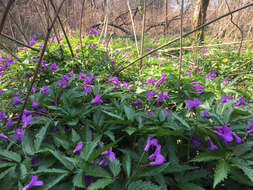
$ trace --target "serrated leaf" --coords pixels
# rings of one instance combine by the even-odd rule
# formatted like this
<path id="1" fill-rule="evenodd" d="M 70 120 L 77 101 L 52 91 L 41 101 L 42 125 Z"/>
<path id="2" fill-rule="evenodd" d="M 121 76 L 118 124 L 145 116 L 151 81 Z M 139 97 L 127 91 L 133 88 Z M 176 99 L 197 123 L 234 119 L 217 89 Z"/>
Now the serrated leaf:
<path id="1" fill-rule="evenodd" d="M 85 188 L 84 177 L 82 172 L 81 172 L 77 174 L 76 174 L 73 179 L 73 185 L 76 187 Z"/>
<path id="2" fill-rule="evenodd" d="M 32 174 L 46 174 L 57 173 L 61 174 L 62 173 L 66 173 L 69 171 L 61 169 L 52 168 L 50 169 L 40 169 L 36 171 L 32 172 Z"/>
<path id="3" fill-rule="evenodd" d="M 98 177 L 111 178 L 111 176 L 109 172 L 103 168 L 97 165 L 94 165 L 83 162 L 79 162 L 81 163 L 78 163 L 78 166 L 82 169 L 85 174 L 85 175 L 94 177 Z"/>
<path id="4" fill-rule="evenodd" d="M 2 156 L 7 159 L 11 161 L 20 162 L 21 160 L 21 156 L 18 154 L 17 153 L 5 150 L 1 150 L 0 148 L 0 156 Z"/>
<path id="5" fill-rule="evenodd" d="M 123 168 L 128 178 L 130 177 L 131 171 L 131 157 L 127 154 L 126 153 L 123 159 Z"/>
<path id="6" fill-rule="evenodd" d="M 161 188 L 159 186 L 155 185 L 148 181 L 148 182 L 140 180 L 138 181 L 133 182 L 128 186 L 128 190 L 160 190 Z"/>
<path id="7" fill-rule="evenodd" d="M 248 167 L 240 167 L 246 176 L 248 176 L 248 177 L 252 183 L 253 181 L 253 169 Z"/>
<path id="8" fill-rule="evenodd" d="M 20 164 L 20 169 L 21 179 L 27 178 L 25 177 L 29 174 L 28 173 L 26 166 L 24 164 Z"/>
<path id="9" fill-rule="evenodd" d="M 163 164 L 158 166 L 154 166 L 150 167 L 150 166 L 140 169 L 139 168 L 136 174 L 136 176 L 141 177 L 145 177 L 154 176 L 159 174 L 165 170 L 166 170 L 166 169 L 170 164 L 168 161 L 167 163 L 163 163 Z"/>
<path id="10" fill-rule="evenodd" d="M 133 127 L 128 127 L 123 130 L 126 131 L 128 135 L 130 135 L 131 136 L 137 129 Z"/>
<path id="11" fill-rule="evenodd" d="M 49 122 L 47 125 L 41 128 L 39 132 L 35 135 L 34 146 L 36 151 L 39 151 L 42 141 L 43 141 L 47 131 L 49 124 Z"/>
<path id="12" fill-rule="evenodd" d="M 59 176 L 55 177 L 50 180 L 43 186 L 43 190 L 49 190 L 50 189 L 62 180 L 68 175 L 68 173 L 64 173 L 66 174 L 63 174 Z"/>
<path id="13" fill-rule="evenodd" d="M 208 155 L 200 155 L 196 156 L 193 160 L 192 158 L 191 162 L 207 162 L 221 159 L 222 158 L 218 156 Z"/>
<path id="14" fill-rule="evenodd" d="M 110 112 L 103 110 L 101 111 L 108 115 L 114 118 L 121 119 L 119 120 L 124 120 L 124 118 L 120 116 Z"/>
<path id="15" fill-rule="evenodd" d="M 188 123 L 182 118 L 175 113 L 172 112 L 173 117 L 176 119 L 183 125 L 189 129 L 190 129 L 190 127 Z"/>
<path id="16" fill-rule="evenodd" d="M 125 105 L 124 106 L 124 110 L 128 120 L 133 121 L 134 121 L 135 115 L 135 113 L 134 109 Z"/>
<path id="17" fill-rule="evenodd" d="M 27 129 L 26 131 L 25 129 L 24 134 L 22 141 L 22 145 L 25 152 L 29 155 L 33 155 L 35 151 L 34 146 L 33 140 L 31 135 L 29 131 Z"/>
<path id="18" fill-rule="evenodd" d="M 52 153 L 50 154 L 54 154 L 52 155 L 63 164 L 67 169 L 72 170 L 74 168 L 73 164 L 66 159 L 64 157 L 61 153 L 55 150 L 56 151 L 50 150 L 48 151 Z"/>
<path id="19" fill-rule="evenodd" d="M 79 141 L 80 140 L 80 136 L 73 128 L 72 131 L 72 142 L 75 143 Z"/>
<path id="20" fill-rule="evenodd" d="M 14 170 L 15 170 L 16 166 L 9 168 L 6 170 L 0 173 L 0 180 L 4 178 L 6 175 Z"/>
<path id="21" fill-rule="evenodd" d="M 180 184 L 178 185 L 181 190 L 205 190 L 205 188 L 204 188 L 199 185 L 191 183 L 183 183 L 185 184 Z"/>
<path id="22" fill-rule="evenodd" d="M 94 150 L 97 146 L 100 141 L 102 136 L 100 135 L 96 137 L 95 138 L 92 142 L 88 142 L 82 150 L 80 155 L 82 159 L 83 158 L 86 161 L 88 161 Z"/>
<path id="23" fill-rule="evenodd" d="M 87 189 L 88 190 L 95 190 L 102 189 L 110 184 L 114 182 L 114 179 L 98 179 L 98 180 L 90 185 L 89 186 Z"/>
<path id="24" fill-rule="evenodd" d="M 217 184 L 218 184 L 224 180 L 225 179 L 226 179 L 230 169 L 229 164 L 224 161 L 225 160 L 220 160 L 215 170 L 214 177 L 213 189 L 214 188 L 215 188 Z"/>
<path id="25" fill-rule="evenodd" d="M 113 161 L 109 163 L 109 167 L 111 171 L 112 172 L 114 177 L 115 177 L 120 173 L 121 169 L 121 162 L 120 164 L 119 160 L 115 159 L 113 159 Z"/>

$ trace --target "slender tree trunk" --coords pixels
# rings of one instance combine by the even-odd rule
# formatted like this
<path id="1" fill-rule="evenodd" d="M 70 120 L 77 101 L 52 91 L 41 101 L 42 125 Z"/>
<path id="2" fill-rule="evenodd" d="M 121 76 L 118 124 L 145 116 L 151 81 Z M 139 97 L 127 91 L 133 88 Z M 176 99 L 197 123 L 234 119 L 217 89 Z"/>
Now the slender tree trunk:
<path id="1" fill-rule="evenodd" d="M 209 3 L 209 0 L 196 0 L 196 5 L 193 18 L 193 29 L 195 29 L 199 26 L 204 24 L 206 19 L 206 14 Z M 202 29 L 197 32 L 196 32 L 195 36 L 195 40 L 199 42 L 202 42 L 204 39 L 204 28 L 202 28 Z"/>
<path id="2" fill-rule="evenodd" d="M 165 21 L 164 34 L 167 34 L 168 32 L 168 0 L 165 0 Z"/>
<path id="3" fill-rule="evenodd" d="M 143 56 L 144 50 L 144 36 L 146 21 L 146 0 L 143 0 L 143 7 L 142 12 L 143 10 L 142 21 L 142 28 L 141 43 L 141 56 Z M 142 59 L 141 61 L 140 68 L 142 68 Z"/>

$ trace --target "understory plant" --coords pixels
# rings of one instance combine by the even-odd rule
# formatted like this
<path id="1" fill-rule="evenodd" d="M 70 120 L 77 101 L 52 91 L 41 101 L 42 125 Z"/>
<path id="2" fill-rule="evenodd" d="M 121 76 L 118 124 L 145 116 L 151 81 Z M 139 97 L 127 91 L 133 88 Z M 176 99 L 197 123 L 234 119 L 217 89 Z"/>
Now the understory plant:
<path id="1" fill-rule="evenodd" d="M 112 190 L 194 190 L 225 189 L 230 190 L 242 188 L 246 190 L 253 187 L 252 149 L 253 145 L 252 137 L 253 127 L 251 97 L 247 95 L 238 78 L 224 78 L 223 73 L 207 70 L 205 63 L 197 65 L 188 61 L 189 57 L 184 56 L 181 92 L 178 93 L 177 78 L 178 56 L 164 57 L 158 54 L 145 58 L 143 69 L 136 65 L 115 76 L 111 74 L 137 57 L 129 49 L 117 48 L 119 44 L 107 46 L 106 42 L 98 44 L 97 31 L 93 29 L 89 34 L 80 37 L 72 37 L 70 40 L 76 56 L 72 58 L 65 39 L 61 38 L 59 43 L 52 38 L 44 56 L 41 67 L 22 115 L 21 113 L 40 53 L 32 50 L 17 47 L 17 59 L 10 57 L 1 57 L 0 62 L 0 180 L 1 188 L 7 190 L 26 190 L 30 189 L 57 190 L 95 190 L 99 189 Z M 42 49 L 43 42 L 30 41 L 33 47 Z"/>

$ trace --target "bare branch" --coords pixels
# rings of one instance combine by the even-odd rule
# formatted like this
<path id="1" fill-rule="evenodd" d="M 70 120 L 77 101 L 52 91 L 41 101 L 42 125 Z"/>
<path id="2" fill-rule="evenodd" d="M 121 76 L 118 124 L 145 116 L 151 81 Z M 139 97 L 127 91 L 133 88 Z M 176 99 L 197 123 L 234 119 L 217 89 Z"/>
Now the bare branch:
<path id="1" fill-rule="evenodd" d="M 9 12 L 11 8 L 11 7 L 15 1 L 16 0 L 9 0 L 4 13 L 0 24 L 0 35 L 2 33 L 6 19 Z"/>

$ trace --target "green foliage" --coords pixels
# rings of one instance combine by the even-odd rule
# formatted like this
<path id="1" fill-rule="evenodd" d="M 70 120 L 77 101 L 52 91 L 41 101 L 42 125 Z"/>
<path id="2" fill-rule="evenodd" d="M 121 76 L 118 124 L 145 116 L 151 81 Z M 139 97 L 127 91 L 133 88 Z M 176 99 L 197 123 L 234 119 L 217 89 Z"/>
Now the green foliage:
<path id="1" fill-rule="evenodd" d="M 223 189 L 228 190 L 239 188 L 248 190 L 253 187 L 253 171 L 252 134 L 247 134 L 253 111 L 251 103 L 253 93 L 251 75 L 231 77 L 228 84 L 224 83 L 229 73 L 237 71 L 238 66 L 248 61 L 253 52 L 247 51 L 241 54 L 240 60 L 236 57 L 237 51 L 230 49 L 213 49 L 200 53 L 196 64 L 191 63 L 194 55 L 185 51 L 182 64 L 184 71 L 181 76 L 181 92 L 178 94 L 178 60 L 176 51 L 173 57 L 167 55 L 166 50 L 143 59 L 143 69 L 137 63 L 115 76 L 111 76 L 115 71 L 125 66 L 137 58 L 136 49 L 124 45 L 127 39 L 116 39 L 114 43 L 107 46 L 98 43 L 98 37 L 91 33 L 82 38 L 82 50 L 80 44 L 80 37 L 74 36 L 69 39 L 76 55 L 73 59 L 64 38 L 60 44 L 52 40 L 46 50 L 41 67 L 33 87 L 38 89 L 33 91 L 28 99 L 25 112 L 25 116 L 32 116 L 32 120 L 25 123 L 26 119 L 21 117 L 20 126 L 17 126 L 20 113 L 40 54 L 34 51 L 25 49 L 16 51 L 21 63 L 15 60 L 11 63 L 5 58 L 0 63 L 1 67 L 5 62 L 7 66 L 1 74 L 0 89 L 4 91 L 0 93 L 0 177 L 1 188 L 9 190 L 22 189 L 30 182 L 32 176 L 36 175 L 45 184 L 37 189 L 49 190 L 112 190 L 116 189 L 133 190 L 164 190 L 168 189 L 187 190 Z M 213 126 L 223 126 L 230 123 L 231 136 L 222 135 Z M 197 98 L 201 102 L 199 106 L 190 106 L 188 102 Z M 152 142 L 148 151 L 147 144 L 148 135 Z M 147 43 L 155 47 L 154 41 L 147 38 Z M 205 76 L 210 72 L 216 73 L 216 77 Z M 43 92 L 44 86 L 48 86 L 49 92 Z M 14 102 L 15 97 L 19 98 L 21 104 Z M 241 68 L 251 70 L 250 64 Z M 210 139 L 217 150 L 212 150 Z M 24 134 L 17 133 L 16 129 L 23 130 Z M 41 49 L 40 42 L 33 46 Z M 9 119 L 13 124 L 6 126 Z M 55 62 L 58 68 L 52 68 Z M 203 116 L 206 110 L 209 116 Z M 239 137 L 243 142 L 237 143 Z M 195 137 L 200 142 L 194 142 Z M 147 95 L 152 92 L 152 97 Z"/>

